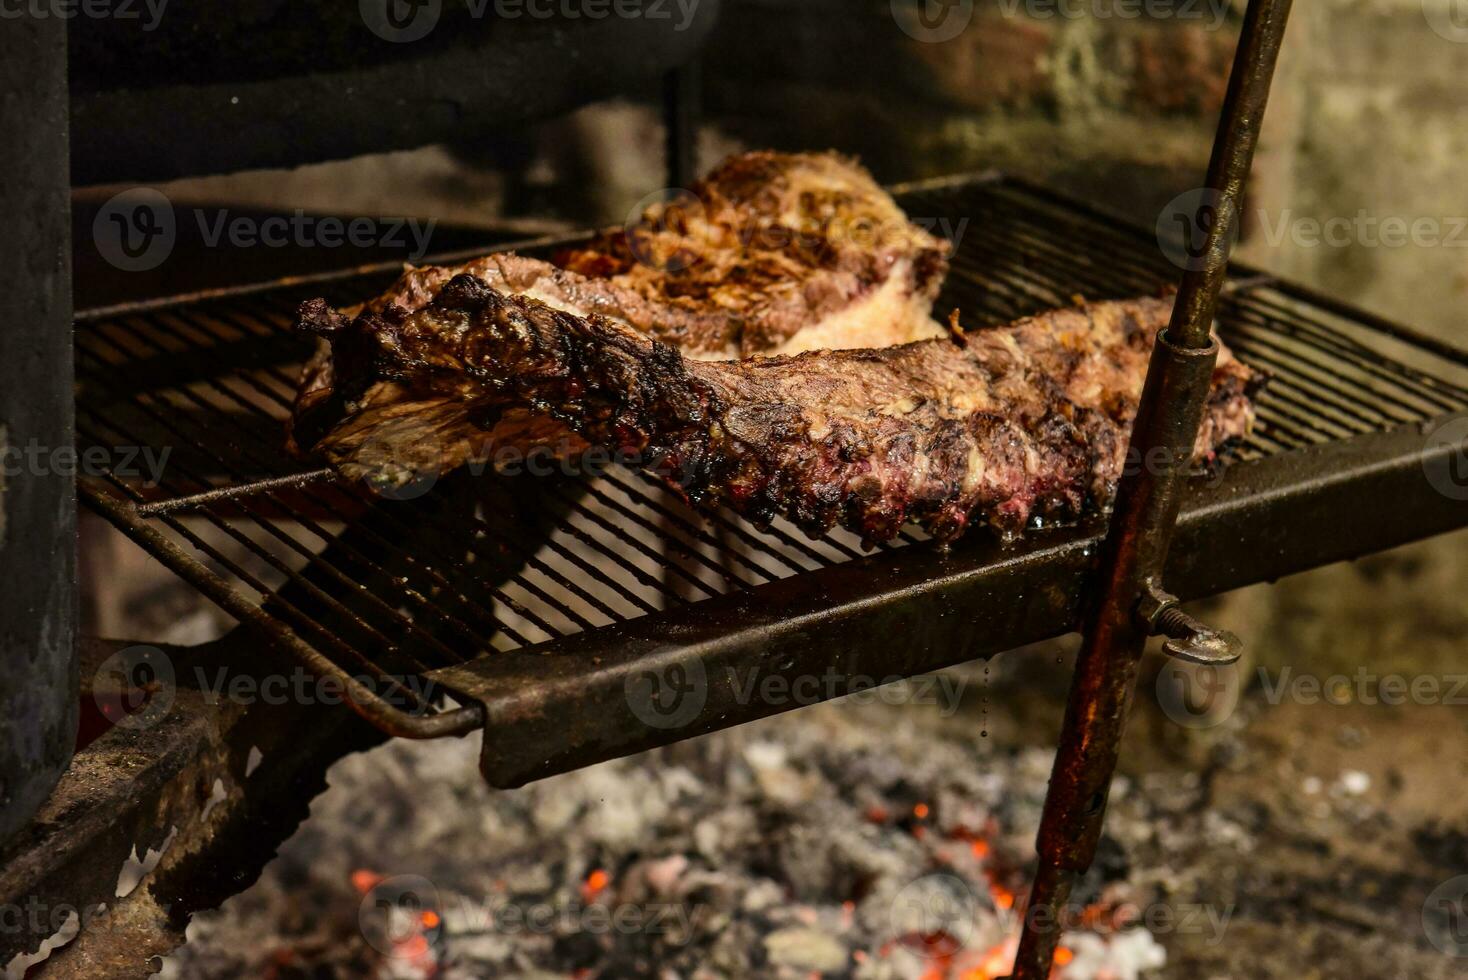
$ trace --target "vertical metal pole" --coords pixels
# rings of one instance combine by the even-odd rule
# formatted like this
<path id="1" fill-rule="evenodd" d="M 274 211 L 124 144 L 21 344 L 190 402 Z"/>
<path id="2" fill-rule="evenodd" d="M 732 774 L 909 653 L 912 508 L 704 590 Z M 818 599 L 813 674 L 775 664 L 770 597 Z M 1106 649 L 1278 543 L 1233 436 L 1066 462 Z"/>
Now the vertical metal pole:
<path id="1" fill-rule="evenodd" d="M 1251 0 L 1246 12 L 1208 172 L 1207 187 L 1215 199 L 1202 262 L 1184 275 L 1169 327 L 1156 344 L 1131 440 L 1132 458 L 1148 462 L 1122 481 L 1106 543 L 1099 586 L 1085 630 L 1037 840 L 1038 868 L 1027 906 L 1013 980 L 1047 980 L 1064 923 L 1063 912 L 1077 874 L 1084 872 L 1093 861 L 1142 652 L 1150 629 L 1136 613 L 1145 590 L 1158 585 L 1175 526 L 1183 481 L 1192 453 L 1217 350 L 1210 334 L 1218 297 L 1226 275 L 1235 226 L 1292 0 Z"/>
<path id="2" fill-rule="evenodd" d="M 696 59 L 669 71 L 663 77 L 663 104 L 666 139 L 666 174 L 669 188 L 686 188 L 698 177 L 697 156 L 697 144 L 701 97 L 701 74 L 698 61 Z"/>
<path id="3" fill-rule="evenodd" d="M 0 213 L 7 217 L 5 254 L 0 263 L 0 521 L 0 743 L 0 839 L 28 822 L 68 763 L 76 737 L 77 701 L 74 467 L 67 462 L 73 449 L 73 402 L 66 20 L 53 12 L 9 18 L 0 30 Z"/>

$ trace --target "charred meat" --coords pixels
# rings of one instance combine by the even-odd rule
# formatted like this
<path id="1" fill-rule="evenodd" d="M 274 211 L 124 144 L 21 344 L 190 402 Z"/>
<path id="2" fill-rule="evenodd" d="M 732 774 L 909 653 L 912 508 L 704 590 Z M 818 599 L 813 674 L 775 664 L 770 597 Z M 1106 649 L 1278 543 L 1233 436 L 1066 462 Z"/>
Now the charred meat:
<path id="1" fill-rule="evenodd" d="M 599 315 L 633 328 L 696 359 L 826 348 L 883 347 L 944 334 L 929 312 L 947 268 L 949 244 L 916 226 L 857 163 L 834 154 L 783 154 L 760 152 L 733 157 L 674 201 L 652 206 L 630 227 L 561 256 L 563 267 L 515 254 L 493 254 L 456 266 L 410 268 L 384 294 L 346 313 L 409 313 L 425 306 L 456 276 L 470 275 L 502 293 L 522 295 L 577 316 Z M 448 467 L 492 459 L 501 448 L 518 457 L 547 448 L 559 455 L 578 452 L 586 446 L 567 428 L 522 406 L 476 405 L 471 416 L 464 399 L 417 392 L 385 378 L 365 383 L 348 344 L 341 354 L 324 345 L 306 366 L 288 436 L 299 453 L 320 443 L 328 460 L 391 479 L 440 459 Z M 430 449 L 396 433 L 414 428 L 431 429 L 435 438 Z"/>
<path id="2" fill-rule="evenodd" d="M 637 459 L 697 504 L 723 504 L 759 523 L 781 513 L 813 535 L 840 524 L 872 543 L 890 538 L 908 521 L 950 541 L 976 521 L 1013 535 L 1035 518 L 1065 518 L 1110 501 L 1126 461 L 1126 444 L 1156 335 L 1170 317 L 1170 299 L 1105 302 L 1046 313 L 1003 326 L 883 349 L 827 350 L 730 362 L 697 360 L 611 316 L 571 314 L 526 295 L 507 294 L 473 275 L 458 275 L 419 310 L 390 306 L 349 318 L 317 300 L 302 307 L 301 326 L 330 340 L 340 387 L 366 394 L 390 384 L 402 399 L 457 407 L 488 430 L 506 406 L 554 419 L 594 444 Z M 1195 454 L 1201 459 L 1249 429 L 1259 376 L 1223 350 Z M 420 427 L 408 411 L 388 434 L 368 426 L 372 438 L 411 441 L 423 462 L 440 470 L 463 463 L 464 447 L 436 440 L 429 413 Z M 363 475 L 355 449 L 364 432 L 350 411 L 316 446 L 349 475 Z"/>

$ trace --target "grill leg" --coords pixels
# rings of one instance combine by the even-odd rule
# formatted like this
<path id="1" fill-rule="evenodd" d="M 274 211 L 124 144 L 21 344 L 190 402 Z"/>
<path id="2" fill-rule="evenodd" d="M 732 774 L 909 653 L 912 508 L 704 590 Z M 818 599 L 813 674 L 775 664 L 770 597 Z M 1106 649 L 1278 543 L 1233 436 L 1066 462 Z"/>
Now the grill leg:
<path id="1" fill-rule="evenodd" d="M 1227 273 L 1231 236 L 1255 148 L 1291 0 L 1249 0 L 1208 173 L 1207 188 L 1214 192 L 1212 221 L 1198 224 L 1207 231 L 1202 264 L 1184 274 L 1170 325 L 1156 344 L 1131 440 L 1134 457 L 1150 462 L 1123 480 L 1108 535 L 1097 594 L 1087 622 L 1037 840 L 1038 868 L 1026 909 L 1012 980 L 1047 980 L 1065 923 L 1064 912 L 1076 875 L 1090 868 L 1100 836 L 1106 803 L 1149 626 L 1137 612 L 1142 597 L 1158 586 L 1180 506 L 1180 495 L 1203 410 L 1217 347 L 1210 334 L 1219 294 Z"/>
<path id="2" fill-rule="evenodd" d="M 73 446 L 68 129 L 66 20 L 59 16 L 21 16 L 0 26 L 0 180 L 0 212 L 8 218 L 3 259 L 0 263 L 0 495 L 0 723 L 0 839 L 26 824 L 68 763 L 76 738 L 78 673 L 74 631 L 76 618 L 74 461 L 64 456 Z"/>
<path id="3" fill-rule="evenodd" d="M 698 177 L 697 156 L 697 143 L 701 96 L 700 87 L 701 83 L 699 63 L 695 59 L 666 73 L 663 80 L 663 105 L 666 136 L 666 174 L 669 188 L 686 188 Z"/>

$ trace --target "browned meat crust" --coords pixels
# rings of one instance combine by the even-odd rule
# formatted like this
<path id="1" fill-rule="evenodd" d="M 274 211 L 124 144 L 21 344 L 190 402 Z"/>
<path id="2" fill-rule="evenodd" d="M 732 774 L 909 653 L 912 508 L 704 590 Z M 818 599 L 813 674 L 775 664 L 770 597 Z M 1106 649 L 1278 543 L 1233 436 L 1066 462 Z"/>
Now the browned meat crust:
<path id="1" fill-rule="evenodd" d="M 730 159 L 694 188 L 695 209 L 654 207 L 630 239 L 620 231 L 563 258 L 578 272 L 515 254 L 492 254 L 455 267 L 432 266 L 409 269 L 385 293 L 348 314 L 418 311 L 455 276 L 469 274 L 502 292 L 525 295 L 568 313 L 607 316 L 699 358 L 807 349 L 887 346 L 943 334 L 929 312 L 947 266 L 948 244 L 917 228 L 858 164 L 834 154 L 752 153 Z M 324 450 L 334 463 L 374 461 L 382 474 L 419 465 L 420 448 L 391 434 L 420 414 L 453 448 L 442 449 L 446 466 L 487 459 L 502 446 L 523 455 L 539 445 L 579 453 L 585 445 L 564 427 L 516 408 L 475 405 L 477 424 L 464 413 L 463 399 L 426 398 L 387 381 L 364 385 L 362 371 L 336 365 L 332 351 L 324 345 L 306 366 L 288 434 L 294 450 L 313 445 L 350 413 L 352 418 Z"/>
<path id="2" fill-rule="evenodd" d="M 381 313 L 392 306 L 413 311 L 427 304 L 447 282 L 458 275 L 469 274 L 504 292 L 530 295 L 555 307 L 582 315 L 598 314 L 617 319 L 664 342 L 684 346 L 689 338 L 703 337 L 716 338 L 716 349 L 690 343 L 689 352 L 697 354 L 727 347 L 728 317 L 721 311 L 657 302 L 619 282 L 581 275 L 541 260 L 509 253 L 497 253 L 478 258 L 458 266 L 428 266 L 408 269 L 388 291 L 363 305 L 362 310 Z"/>
<path id="3" fill-rule="evenodd" d="M 735 362 L 697 361 L 608 317 L 569 315 L 524 296 L 506 295 L 470 275 L 453 278 L 429 305 L 411 313 L 396 307 L 349 319 L 316 300 L 302 307 L 301 326 L 331 339 L 338 366 L 364 390 L 386 383 L 415 398 L 465 406 L 517 405 L 558 420 L 592 442 L 638 459 L 699 504 L 723 503 L 759 523 L 782 513 L 813 535 L 840 523 L 872 542 L 889 539 L 909 520 L 950 541 L 976 520 L 1012 535 L 1033 519 L 1076 516 L 1087 504 L 1108 505 L 1125 463 L 1126 443 L 1154 338 L 1170 316 L 1170 300 L 1108 302 L 1057 311 L 966 335 L 964 345 L 939 339 L 879 350 L 824 351 Z M 1225 351 L 1220 357 L 1198 455 L 1206 458 L 1223 442 L 1245 434 L 1253 418 L 1250 396 L 1263 379 Z M 339 425 L 318 446 L 350 475 L 360 475 Z M 437 465 L 457 465 L 451 447 Z M 399 434 L 426 446 L 424 432 Z"/>
<path id="4" fill-rule="evenodd" d="M 796 348 L 892 345 L 935 335 L 927 314 L 946 273 L 950 245 L 913 224 L 885 191 L 856 162 L 834 153 L 802 154 L 755 152 L 732 157 L 685 193 L 647 209 L 642 220 L 558 257 L 558 265 L 633 290 L 659 306 L 719 318 L 673 340 L 687 351 L 728 351 L 744 356 L 789 350 L 791 339 L 875 294 L 893 278 L 899 295 L 915 300 L 882 325 L 886 335 L 865 337 L 859 345 L 815 341 Z"/>

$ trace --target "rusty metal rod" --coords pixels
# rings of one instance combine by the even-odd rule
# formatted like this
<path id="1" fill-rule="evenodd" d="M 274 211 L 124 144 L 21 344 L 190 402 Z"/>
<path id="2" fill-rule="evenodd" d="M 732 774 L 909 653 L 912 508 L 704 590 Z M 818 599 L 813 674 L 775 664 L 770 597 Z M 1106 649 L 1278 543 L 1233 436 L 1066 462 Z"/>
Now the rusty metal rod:
<path id="1" fill-rule="evenodd" d="M 1104 551 L 1098 588 L 1087 619 L 1037 841 L 1038 867 L 1025 912 L 1012 980 L 1048 980 L 1075 876 L 1091 867 L 1148 629 L 1136 613 L 1144 589 L 1159 580 L 1177 519 L 1182 488 L 1204 406 L 1217 349 L 1210 332 L 1225 276 L 1245 180 L 1248 176 L 1292 0 L 1251 0 L 1245 16 L 1208 172 L 1214 218 L 1207 230 L 1202 261 L 1184 274 L 1170 325 L 1155 347 L 1131 439 L 1132 457 L 1147 462 L 1122 480 Z"/>
<path id="2" fill-rule="evenodd" d="M 86 481 L 78 482 L 78 494 L 133 541 L 239 621 L 258 630 L 263 636 L 300 660 L 319 677 L 334 676 L 343 684 L 346 705 L 380 730 L 392 736 L 414 739 L 429 739 L 465 735 L 485 725 L 485 716 L 480 705 L 463 706 L 432 714 L 411 714 L 393 705 L 305 641 L 299 635 L 187 553 L 182 547 L 143 520 L 129 505 Z"/>
<path id="3" fill-rule="evenodd" d="M 315 470 L 216 488 L 199 493 L 136 505 L 137 514 L 142 517 L 155 517 L 195 508 L 219 501 L 240 499 L 281 489 L 292 489 L 323 480 L 336 479 L 339 475 L 333 468 L 323 468 Z"/>

